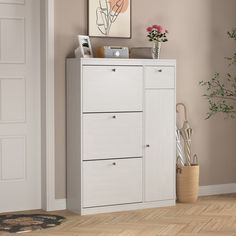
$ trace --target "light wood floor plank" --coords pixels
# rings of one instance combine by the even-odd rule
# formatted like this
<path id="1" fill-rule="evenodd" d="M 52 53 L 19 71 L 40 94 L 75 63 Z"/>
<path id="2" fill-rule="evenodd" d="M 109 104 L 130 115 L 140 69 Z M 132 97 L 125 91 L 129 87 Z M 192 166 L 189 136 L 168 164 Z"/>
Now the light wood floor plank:
<path id="1" fill-rule="evenodd" d="M 174 236 L 236 236 L 236 194 L 230 194 L 232 195 L 227 195 L 204 197 L 200 198 L 198 202 L 194 204 L 178 204 L 174 207 L 161 208 L 140 210 L 127 212 L 122 212 L 107 214 L 102 214 L 86 216 L 81 216 L 65 211 L 51 213 L 66 216 L 66 221 L 61 225 L 55 228 L 24 234 L 27 236 L 167 236 L 165 235 Z M 10 234 L 0 232 L 0 236 L 9 236 Z"/>

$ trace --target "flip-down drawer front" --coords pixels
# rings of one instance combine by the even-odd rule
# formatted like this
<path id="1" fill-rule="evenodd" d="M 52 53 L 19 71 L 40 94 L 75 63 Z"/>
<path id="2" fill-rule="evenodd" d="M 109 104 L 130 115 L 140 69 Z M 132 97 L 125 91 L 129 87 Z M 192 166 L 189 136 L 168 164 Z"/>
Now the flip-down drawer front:
<path id="1" fill-rule="evenodd" d="M 173 88 L 175 87 L 175 83 L 174 78 L 175 68 L 170 66 L 148 66 L 150 67 L 145 67 L 145 88 L 151 88 L 149 89 L 156 88 Z"/>
<path id="2" fill-rule="evenodd" d="M 142 112 L 133 112 L 129 113 L 105 113 L 83 114 L 83 160 L 107 159 L 116 158 L 139 157 L 143 156 L 142 155 Z"/>
<path id="3" fill-rule="evenodd" d="M 83 206 L 84 208 L 100 206 L 104 206 L 120 204 L 133 203 L 142 202 L 142 158 L 135 158 L 133 159 L 121 159 L 98 161 L 84 161 L 83 164 Z"/>
<path id="4" fill-rule="evenodd" d="M 143 71 L 142 67 L 136 66 L 83 66 L 83 112 L 90 112 L 131 111 L 142 111 L 143 89 Z"/>

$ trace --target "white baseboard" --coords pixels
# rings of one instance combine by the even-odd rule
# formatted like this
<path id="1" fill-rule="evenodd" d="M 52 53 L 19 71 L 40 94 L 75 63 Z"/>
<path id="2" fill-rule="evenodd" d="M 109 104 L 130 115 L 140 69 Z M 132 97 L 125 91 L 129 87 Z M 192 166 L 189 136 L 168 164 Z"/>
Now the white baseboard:
<path id="1" fill-rule="evenodd" d="M 236 183 L 231 183 L 229 184 L 212 185 L 206 186 L 200 186 L 199 191 L 199 196 L 207 196 L 214 195 L 225 194 L 236 193 Z"/>
<path id="2" fill-rule="evenodd" d="M 225 194 L 236 193 L 236 183 L 231 183 L 229 184 L 212 185 L 206 186 L 200 186 L 199 191 L 199 196 L 207 196 L 214 195 Z M 53 211 L 65 210 L 66 208 L 66 199 L 56 199 L 53 205 L 53 209 L 49 209 Z"/>
<path id="3" fill-rule="evenodd" d="M 66 199 L 57 199 L 56 202 L 56 206 L 58 210 L 65 210 L 66 208 Z"/>
<path id="4" fill-rule="evenodd" d="M 174 206 L 176 202 L 175 199 L 173 199 L 171 200 L 160 201 L 154 202 L 138 203 L 128 204 L 118 205 L 102 207 L 98 207 L 83 209 L 82 210 L 81 214 L 84 215 L 96 214 L 103 213 L 119 212 L 124 211 L 129 211 L 143 209 L 154 208 L 161 207 Z"/>
<path id="5" fill-rule="evenodd" d="M 46 210 L 50 211 L 55 211 L 66 210 L 66 199 L 55 199 L 51 205 L 49 206 L 51 207 Z"/>

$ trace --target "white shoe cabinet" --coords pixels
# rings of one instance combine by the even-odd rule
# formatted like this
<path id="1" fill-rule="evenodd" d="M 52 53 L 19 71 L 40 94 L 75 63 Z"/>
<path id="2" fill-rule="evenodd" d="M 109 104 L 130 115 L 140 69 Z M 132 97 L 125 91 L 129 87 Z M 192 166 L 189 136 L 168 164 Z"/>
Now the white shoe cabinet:
<path id="1" fill-rule="evenodd" d="M 89 214 L 168 206 L 175 204 L 175 69 L 176 65 L 175 60 L 111 59 L 81 58 L 83 59 L 67 59 L 67 208 L 82 215 Z"/>

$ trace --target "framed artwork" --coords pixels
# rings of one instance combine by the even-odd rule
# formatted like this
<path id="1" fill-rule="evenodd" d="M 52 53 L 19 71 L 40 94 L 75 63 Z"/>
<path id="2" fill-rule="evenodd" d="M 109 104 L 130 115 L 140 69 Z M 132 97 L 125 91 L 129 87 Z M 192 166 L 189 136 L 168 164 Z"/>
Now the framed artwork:
<path id="1" fill-rule="evenodd" d="M 96 37 L 108 37 L 127 38 L 131 38 L 131 0 L 88 0 L 88 26 L 89 36 Z"/>
<path id="2" fill-rule="evenodd" d="M 78 35 L 78 39 L 80 47 L 80 50 L 82 57 L 88 58 L 92 58 L 93 56 L 93 54 L 91 44 L 89 37 L 89 36 L 82 35 Z"/>

